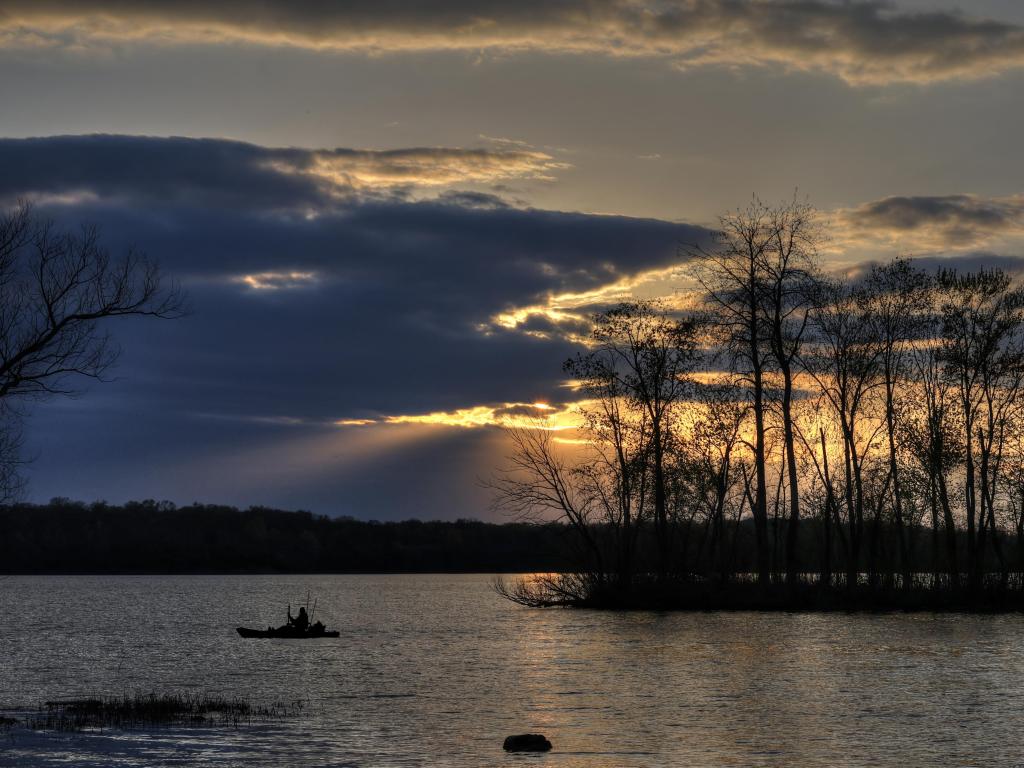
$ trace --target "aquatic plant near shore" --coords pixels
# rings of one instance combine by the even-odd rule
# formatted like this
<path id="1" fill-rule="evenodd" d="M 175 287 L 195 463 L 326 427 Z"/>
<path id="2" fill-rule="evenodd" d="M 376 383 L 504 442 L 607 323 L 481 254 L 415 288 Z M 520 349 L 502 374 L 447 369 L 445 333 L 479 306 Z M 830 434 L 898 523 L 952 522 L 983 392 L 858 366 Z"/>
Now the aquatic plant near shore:
<path id="1" fill-rule="evenodd" d="M 38 711 L 24 719 L 28 728 L 40 730 L 75 731 L 92 728 L 132 729 L 153 726 L 224 726 L 235 727 L 256 722 L 280 719 L 298 714 L 304 707 L 303 701 L 256 704 L 241 698 L 226 698 L 200 693 L 136 694 L 114 697 L 62 699 L 47 701 Z"/>

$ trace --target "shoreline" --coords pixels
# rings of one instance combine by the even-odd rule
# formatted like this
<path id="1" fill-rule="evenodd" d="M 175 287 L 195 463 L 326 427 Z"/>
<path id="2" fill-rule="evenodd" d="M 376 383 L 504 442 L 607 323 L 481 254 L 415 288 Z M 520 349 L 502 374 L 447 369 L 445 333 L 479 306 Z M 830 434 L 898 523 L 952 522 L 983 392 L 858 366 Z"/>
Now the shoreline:
<path id="1" fill-rule="evenodd" d="M 678 582 L 661 585 L 641 585 L 625 591 L 598 585 L 571 583 L 557 579 L 520 579 L 511 584 L 500 581 L 495 585 L 498 594 L 514 603 L 533 608 L 558 608 L 619 612 L 647 611 L 662 612 L 715 612 L 891 614 L 897 613 L 970 614 L 1024 614 L 1024 589 L 1001 587 L 922 587 L 898 588 L 863 585 L 851 589 L 844 587 L 825 587 L 815 584 L 788 585 L 783 583 L 764 584 L 736 582 L 721 584 L 702 582 Z"/>

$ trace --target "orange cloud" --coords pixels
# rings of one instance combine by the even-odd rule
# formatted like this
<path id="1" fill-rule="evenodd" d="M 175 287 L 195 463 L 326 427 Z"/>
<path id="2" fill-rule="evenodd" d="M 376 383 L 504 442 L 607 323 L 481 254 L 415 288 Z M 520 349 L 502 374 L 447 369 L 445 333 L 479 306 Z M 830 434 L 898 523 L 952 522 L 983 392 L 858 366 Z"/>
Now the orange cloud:
<path id="1" fill-rule="evenodd" d="M 426 413 L 389 415 L 374 419 L 344 419 L 333 422 L 337 426 L 414 425 L 453 427 L 469 429 L 487 427 L 514 427 L 542 429 L 556 432 L 578 428 L 581 424 L 580 408 L 584 406 L 584 402 L 563 404 L 559 406 L 539 402 L 535 403 L 506 403 L 498 405 L 481 405 L 446 411 L 438 411 Z"/>
<path id="2" fill-rule="evenodd" d="M 543 152 L 525 149 L 503 150 L 444 148 L 413 148 L 394 150 L 315 150 L 299 164 L 283 159 L 273 161 L 273 169 L 280 172 L 306 174 L 322 180 L 328 185 L 344 191 L 402 186 L 435 187 L 456 184 L 484 184 L 515 178 L 554 181 L 554 172 L 571 167 Z"/>
<path id="3" fill-rule="evenodd" d="M 319 278 L 315 272 L 305 271 L 267 271 L 263 272 L 242 275 L 232 278 L 230 281 L 244 285 L 253 290 L 260 291 L 272 291 L 308 287 L 315 284 Z"/>

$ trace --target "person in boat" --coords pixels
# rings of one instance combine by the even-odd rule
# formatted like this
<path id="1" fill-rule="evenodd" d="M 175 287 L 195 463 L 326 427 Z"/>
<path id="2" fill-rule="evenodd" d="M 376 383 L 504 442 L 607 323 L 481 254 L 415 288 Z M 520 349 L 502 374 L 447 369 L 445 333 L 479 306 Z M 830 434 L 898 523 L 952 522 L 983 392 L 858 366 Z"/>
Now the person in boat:
<path id="1" fill-rule="evenodd" d="M 288 625 L 297 630 L 304 633 L 309 629 L 309 618 L 304 606 L 300 606 L 299 611 L 296 617 L 292 617 L 289 605 L 288 614 Z"/>

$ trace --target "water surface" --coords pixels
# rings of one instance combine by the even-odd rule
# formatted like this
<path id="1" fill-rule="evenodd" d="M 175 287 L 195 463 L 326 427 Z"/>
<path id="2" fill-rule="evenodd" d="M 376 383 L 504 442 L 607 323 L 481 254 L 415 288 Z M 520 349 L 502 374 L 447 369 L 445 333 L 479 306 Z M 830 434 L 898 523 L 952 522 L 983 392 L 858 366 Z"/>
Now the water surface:
<path id="1" fill-rule="evenodd" d="M 304 715 L 284 722 L 221 730 L 175 729 L 0 740 L 0 765 L 447 766 L 551 765 L 560 768 L 629 768 L 635 766 L 1010 766 L 1024 761 L 1024 617 L 1010 616 L 699 613 L 614 613 L 523 609 L 498 599 L 484 575 L 392 575 L 384 576 L 197 576 L 9 577 L 0 579 L 0 708 L 19 708 L 59 696 L 185 690 L 264 700 L 306 700 Z M 285 603 L 304 603 L 307 591 L 318 597 L 316 617 L 342 633 L 337 641 L 242 640 L 233 630 L 238 625 L 261 627 L 283 623 Z M 500 746 L 506 734 L 543 731 L 556 746 L 548 755 L 505 755 Z"/>

